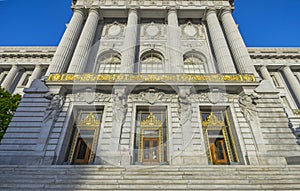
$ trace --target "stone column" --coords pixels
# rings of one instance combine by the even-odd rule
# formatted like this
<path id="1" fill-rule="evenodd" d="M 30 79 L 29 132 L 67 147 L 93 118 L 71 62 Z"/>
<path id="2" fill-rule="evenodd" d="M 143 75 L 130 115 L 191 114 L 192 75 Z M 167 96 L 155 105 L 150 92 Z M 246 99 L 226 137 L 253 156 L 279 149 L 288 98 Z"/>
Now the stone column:
<path id="1" fill-rule="evenodd" d="M 135 57 L 136 53 L 138 26 L 137 27 L 138 21 L 138 17 L 137 10 L 135 9 L 130 9 L 129 11 L 128 18 L 125 35 L 124 43 L 122 53 L 122 57 L 121 62 L 120 71 L 126 73 L 132 73 L 134 69 Z"/>
<path id="2" fill-rule="evenodd" d="M 175 73 L 181 73 L 184 71 L 183 56 L 181 49 L 181 37 L 180 30 L 178 26 L 178 22 L 177 11 L 174 9 L 170 9 L 168 13 L 168 20 L 167 39 L 167 46 L 169 54 L 169 66 L 165 67 L 166 68 L 168 72 Z"/>
<path id="3" fill-rule="evenodd" d="M 39 64 L 37 64 L 34 69 L 30 77 L 29 78 L 28 82 L 27 83 L 26 88 L 29 88 L 31 84 L 33 81 L 34 80 L 39 78 L 43 70 L 43 67 Z"/>
<path id="4" fill-rule="evenodd" d="M 8 91 L 10 90 L 11 86 L 13 83 L 14 79 L 18 73 L 19 69 L 20 68 L 16 65 L 12 65 L 12 66 L 6 77 L 2 83 L 1 85 L 2 87 L 3 88 Z"/>
<path id="5" fill-rule="evenodd" d="M 285 66 L 282 70 L 292 90 L 298 101 L 299 104 L 300 102 L 300 85 L 297 78 L 294 75 L 292 71 L 289 66 Z"/>
<path id="6" fill-rule="evenodd" d="M 223 32 L 216 14 L 216 11 L 212 9 L 213 10 L 208 10 L 206 17 L 209 31 L 216 59 L 220 74 L 221 73 L 236 73 L 236 71 L 231 55 L 224 36 Z"/>
<path id="7" fill-rule="evenodd" d="M 233 18 L 230 10 L 224 10 L 222 14 L 221 13 L 221 18 L 225 32 L 231 51 L 235 60 L 235 62 L 240 73 L 250 73 L 254 74 L 258 79 L 260 77 L 259 76 L 255 69 L 251 59 L 247 48 L 246 47 L 242 38 L 235 22 Z"/>
<path id="8" fill-rule="evenodd" d="M 84 19 L 84 15 L 83 10 L 80 9 L 76 9 L 68 26 L 58 46 L 51 63 L 46 73 L 46 76 L 49 76 L 50 73 L 60 73 L 65 72 L 68 66 L 70 61 L 79 37 L 80 36 L 80 32 L 82 29 Z"/>
<path id="9" fill-rule="evenodd" d="M 77 45 L 72 59 L 68 70 L 68 73 L 79 73 L 84 72 L 84 70 L 86 63 L 88 59 L 89 53 L 90 50 L 94 39 L 96 30 L 98 25 L 99 17 L 99 11 L 96 9 L 90 9 L 88 17 L 83 29 Z"/>
<path id="10" fill-rule="evenodd" d="M 272 78 L 266 66 L 264 65 L 259 68 L 261 69 L 259 69 L 263 79 L 266 80 L 271 80 L 272 82 Z"/>

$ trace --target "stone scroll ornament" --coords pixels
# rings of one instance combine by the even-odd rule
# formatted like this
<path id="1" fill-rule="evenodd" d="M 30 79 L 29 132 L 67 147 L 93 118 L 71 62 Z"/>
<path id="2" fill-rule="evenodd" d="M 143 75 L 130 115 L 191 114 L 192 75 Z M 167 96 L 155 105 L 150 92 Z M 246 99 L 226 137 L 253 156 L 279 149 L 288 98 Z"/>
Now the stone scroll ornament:
<path id="1" fill-rule="evenodd" d="M 258 115 L 257 116 L 257 112 L 256 105 L 257 105 L 256 100 L 260 98 L 260 97 L 257 93 L 253 92 L 252 94 L 248 95 L 244 95 L 239 98 L 239 105 L 244 116 L 248 122 L 256 119 Z"/>
<path id="2" fill-rule="evenodd" d="M 50 94 L 45 96 L 46 99 L 50 100 L 50 103 L 48 107 L 45 112 L 45 116 L 44 117 L 43 122 L 45 125 L 48 121 L 52 120 L 53 122 L 57 119 L 59 114 L 61 111 L 65 101 L 64 97 L 60 95 L 54 95 Z"/>
<path id="3" fill-rule="evenodd" d="M 114 98 L 113 115 L 114 121 L 115 121 L 123 126 L 124 122 L 125 122 L 125 118 L 127 111 L 128 106 L 127 103 L 127 97 L 124 93 L 120 91 L 116 91 L 115 94 Z"/>
<path id="4" fill-rule="evenodd" d="M 179 116 L 181 125 L 185 125 L 187 122 L 191 122 L 192 110 L 191 100 L 190 100 L 189 96 L 189 92 L 187 91 L 180 91 L 179 94 L 179 98 L 178 96 L 179 102 Z"/>

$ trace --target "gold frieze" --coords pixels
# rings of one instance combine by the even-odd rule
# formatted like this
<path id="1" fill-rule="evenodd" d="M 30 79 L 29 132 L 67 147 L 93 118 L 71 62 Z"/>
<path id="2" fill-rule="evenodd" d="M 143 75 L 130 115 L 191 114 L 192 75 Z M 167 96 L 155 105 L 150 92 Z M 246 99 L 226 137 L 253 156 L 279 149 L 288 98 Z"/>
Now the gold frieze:
<path id="1" fill-rule="evenodd" d="M 256 82 L 255 76 L 251 74 L 95 74 L 91 73 L 75 74 L 71 74 L 66 73 L 62 74 L 56 73 L 52 73 L 54 74 L 50 74 L 47 80 L 49 82 L 108 82 L 136 82 L 140 81 L 147 82 L 187 82 L 191 83 L 202 82 L 240 82 L 247 83 Z"/>

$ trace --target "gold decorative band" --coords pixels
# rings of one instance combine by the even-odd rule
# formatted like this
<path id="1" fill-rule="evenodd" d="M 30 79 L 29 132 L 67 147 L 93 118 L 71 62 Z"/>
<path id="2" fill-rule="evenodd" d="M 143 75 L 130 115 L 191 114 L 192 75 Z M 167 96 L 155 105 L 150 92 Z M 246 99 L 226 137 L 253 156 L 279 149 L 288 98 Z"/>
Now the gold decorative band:
<path id="1" fill-rule="evenodd" d="M 50 74 L 47 81 L 50 82 L 68 82 L 72 81 L 77 82 L 137 82 L 141 81 L 146 82 L 256 82 L 254 75 L 250 74 L 96 74 L 88 73 L 78 74 L 64 73 L 62 74 L 56 73 Z"/>

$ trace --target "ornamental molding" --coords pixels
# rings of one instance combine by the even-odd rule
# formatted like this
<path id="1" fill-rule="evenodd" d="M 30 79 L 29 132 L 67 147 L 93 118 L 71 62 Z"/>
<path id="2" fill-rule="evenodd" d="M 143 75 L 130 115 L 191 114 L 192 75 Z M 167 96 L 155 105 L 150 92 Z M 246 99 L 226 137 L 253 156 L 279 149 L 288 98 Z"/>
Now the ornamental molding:
<path id="1" fill-rule="evenodd" d="M 192 7 L 199 6 L 214 6 L 212 5 L 219 6 L 231 6 L 231 3 L 227 1 L 223 0 L 210 0 L 206 1 L 186 0 L 117 0 L 73 0 L 73 6 L 95 6 L 99 5 L 104 6 L 178 6 L 189 7 L 194 6 Z"/>

